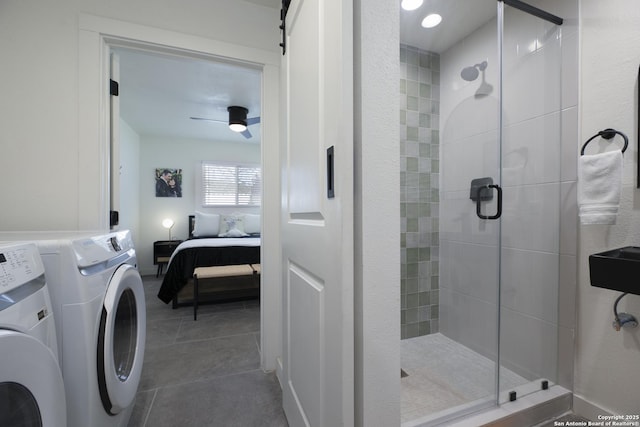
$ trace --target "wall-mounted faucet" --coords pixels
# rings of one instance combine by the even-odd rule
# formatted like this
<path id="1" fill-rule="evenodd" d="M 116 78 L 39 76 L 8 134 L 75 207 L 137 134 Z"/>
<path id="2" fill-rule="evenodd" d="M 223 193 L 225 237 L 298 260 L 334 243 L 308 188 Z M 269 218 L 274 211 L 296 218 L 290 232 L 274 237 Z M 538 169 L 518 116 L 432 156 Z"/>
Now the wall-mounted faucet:
<path id="1" fill-rule="evenodd" d="M 614 316 L 613 326 L 616 331 L 620 331 L 621 328 L 634 328 L 638 326 L 638 322 L 636 318 L 632 314 L 624 313 L 617 313 L 617 306 L 619 302 L 628 293 L 624 293 L 617 298 L 613 306 Z"/>

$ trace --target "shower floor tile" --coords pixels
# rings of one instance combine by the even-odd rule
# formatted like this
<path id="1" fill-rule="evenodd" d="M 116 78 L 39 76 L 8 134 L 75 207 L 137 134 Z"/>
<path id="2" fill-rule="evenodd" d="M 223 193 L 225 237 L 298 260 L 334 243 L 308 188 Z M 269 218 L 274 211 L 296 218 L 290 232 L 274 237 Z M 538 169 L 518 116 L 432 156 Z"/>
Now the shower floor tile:
<path id="1" fill-rule="evenodd" d="M 493 396 L 495 385 L 495 363 L 491 360 L 448 338 L 440 333 L 401 340 L 401 367 L 409 375 L 401 379 L 401 422 L 410 421 L 461 405 L 467 404 L 476 400 Z M 515 387 L 530 382 L 523 377 L 503 368 L 500 385 L 502 389 Z"/>

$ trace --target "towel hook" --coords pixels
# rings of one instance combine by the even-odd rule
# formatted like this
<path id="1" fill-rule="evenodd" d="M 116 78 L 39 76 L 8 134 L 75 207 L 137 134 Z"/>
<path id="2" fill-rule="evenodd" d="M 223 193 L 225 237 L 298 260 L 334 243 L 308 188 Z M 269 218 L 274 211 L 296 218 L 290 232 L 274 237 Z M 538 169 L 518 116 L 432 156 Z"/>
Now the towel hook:
<path id="1" fill-rule="evenodd" d="M 625 134 L 621 132 L 611 128 L 606 129 L 599 132 L 595 135 L 588 139 L 582 147 L 581 151 L 581 155 L 585 155 L 584 154 L 585 149 L 589 142 L 590 142 L 597 137 L 601 137 L 608 140 L 612 139 L 616 134 L 621 135 L 624 139 L 624 146 L 622 149 L 623 154 L 626 150 L 628 145 L 628 138 Z"/>

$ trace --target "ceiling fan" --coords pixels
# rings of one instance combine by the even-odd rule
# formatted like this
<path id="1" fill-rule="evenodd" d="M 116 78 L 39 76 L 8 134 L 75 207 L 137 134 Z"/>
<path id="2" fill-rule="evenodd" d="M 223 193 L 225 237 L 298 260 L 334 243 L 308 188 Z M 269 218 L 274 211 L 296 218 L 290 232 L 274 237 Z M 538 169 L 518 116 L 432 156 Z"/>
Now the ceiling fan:
<path id="1" fill-rule="evenodd" d="M 190 117 L 190 119 L 196 120 L 213 121 L 211 122 L 228 123 L 229 128 L 233 131 L 240 133 L 246 138 L 250 138 L 253 137 L 247 127 L 254 124 L 260 123 L 260 117 L 247 118 L 248 110 L 247 108 L 239 106 L 230 106 L 226 109 L 229 113 L 229 117 L 228 121 L 219 120 L 199 117 Z"/>

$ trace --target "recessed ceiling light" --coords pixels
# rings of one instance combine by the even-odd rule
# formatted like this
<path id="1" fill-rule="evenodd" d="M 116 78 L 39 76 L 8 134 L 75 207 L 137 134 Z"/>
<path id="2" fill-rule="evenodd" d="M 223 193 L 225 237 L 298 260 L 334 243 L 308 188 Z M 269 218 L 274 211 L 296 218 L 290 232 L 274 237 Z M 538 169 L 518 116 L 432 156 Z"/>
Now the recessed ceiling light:
<path id="1" fill-rule="evenodd" d="M 410 11 L 414 10 L 418 8 L 423 4 L 423 0 L 402 0 L 401 5 L 401 7 L 405 10 Z"/>
<path id="2" fill-rule="evenodd" d="M 442 17 L 438 14 L 430 14 L 424 18 L 421 25 L 425 28 L 432 28 L 438 25 L 442 21 Z"/>

